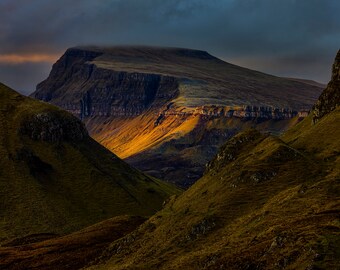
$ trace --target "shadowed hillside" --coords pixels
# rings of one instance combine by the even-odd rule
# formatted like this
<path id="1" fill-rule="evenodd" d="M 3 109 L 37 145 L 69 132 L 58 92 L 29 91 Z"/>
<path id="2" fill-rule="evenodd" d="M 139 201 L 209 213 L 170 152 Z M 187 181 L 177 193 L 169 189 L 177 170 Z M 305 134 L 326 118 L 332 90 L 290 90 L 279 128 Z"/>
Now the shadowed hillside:
<path id="1" fill-rule="evenodd" d="M 132 168 L 102 146 L 89 137 L 83 123 L 70 114 L 48 104 L 25 97 L 10 89 L 4 85 L 0 84 L 0 232 L 0 242 L 13 238 L 21 237 L 32 234 L 42 233 L 65 234 L 114 216 L 127 214 L 147 216 L 152 214 L 161 208 L 163 201 L 171 195 L 179 192 L 176 188 L 150 177 Z"/>
<path id="2" fill-rule="evenodd" d="M 114 47 L 110 48 L 88 47 L 75 47 L 68 50 L 54 65 L 48 78 L 39 84 L 32 97 L 52 103 L 69 111 L 83 120 L 92 137 L 131 164 L 151 175 L 173 182 L 187 188 L 203 174 L 205 164 L 216 154 L 217 150 L 226 140 L 240 131 L 255 126 L 264 131 L 269 131 L 277 134 L 296 124 L 302 116 L 304 118 L 322 90 L 318 84 L 296 79 L 290 79 L 273 76 L 227 63 L 203 51 L 175 48 L 139 47 Z"/>
<path id="3" fill-rule="evenodd" d="M 340 207 L 340 131 L 339 127 L 340 113 L 340 100 L 326 97 L 336 97 L 340 92 L 338 71 L 340 55 L 339 51 L 333 69 L 332 80 L 314 107 L 314 111 L 323 108 L 324 114 L 316 123 L 311 115 L 280 137 L 262 134 L 255 130 L 248 130 L 231 138 L 208 165 L 204 176 L 180 196 L 171 198 L 164 209 L 157 213 L 138 229 L 127 236 L 112 243 L 90 269 L 337 269 L 340 264 L 340 225 L 339 221 Z"/>

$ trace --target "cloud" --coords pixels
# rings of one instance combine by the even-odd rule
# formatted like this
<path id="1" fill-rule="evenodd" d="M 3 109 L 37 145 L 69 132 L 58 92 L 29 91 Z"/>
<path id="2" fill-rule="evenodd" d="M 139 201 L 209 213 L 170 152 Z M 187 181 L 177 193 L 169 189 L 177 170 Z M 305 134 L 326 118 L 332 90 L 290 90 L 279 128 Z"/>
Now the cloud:
<path id="1" fill-rule="evenodd" d="M 340 43 L 340 17 L 337 13 L 340 9 L 340 2 L 336 0 L 206 0 L 105 0 L 98 1 L 88 0 L 37 0 L 33 1 L 19 0 L 2 0 L 0 4 L 1 15 L 0 20 L 0 55 L 51 55 L 60 54 L 69 47 L 83 44 L 106 45 L 135 44 L 186 47 L 206 50 L 226 60 L 278 75 L 301 76 L 326 82 L 329 77 L 329 68 Z"/>
<path id="2" fill-rule="evenodd" d="M 7 54 L 1 55 L 0 53 L 0 64 L 3 63 L 12 64 L 33 63 L 42 63 L 46 62 L 49 63 L 53 63 L 61 56 L 58 54 Z"/>

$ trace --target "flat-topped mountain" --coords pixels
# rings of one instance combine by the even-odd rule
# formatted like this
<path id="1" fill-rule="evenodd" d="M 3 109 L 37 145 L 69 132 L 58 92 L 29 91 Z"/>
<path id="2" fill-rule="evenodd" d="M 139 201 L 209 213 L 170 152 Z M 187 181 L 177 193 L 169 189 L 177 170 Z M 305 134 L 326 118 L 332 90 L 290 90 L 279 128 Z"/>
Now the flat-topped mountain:
<path id="1" fill-rule="evenodd" d="M 32 97 L 52 103 L 71 112 L 83 120 L 93 138 L 136 167 L 150 174 L 187 187 L 202 175 L 205 164 L 216 154 L 218 147 L 238 131 L 255 126 L 262 130 L 279 133 L 296 123 L 299 117 L 305 117 L 322 90 L 317 84 L 291 79 L 277 77 L 227 63 L 203 51 L 177 48 L 141 47 L 76 47 L 67 50 L 63 56 L 54 64 L 49 77 L 38 85 Z"/>
<path id="2" fill-rule="evenodd" d="M 128 165 L 98 143 L 90 138 L 84 125 L 78 118 L 52 105 L 23 96 L 4 85 L 0 84 L 0 232 L 0 242 L 13 238 L 23 237 L 32 234 L 62 234 L 72 232 L 105 219 L 120 215 L 135 215 L 148 216 L 161 208 L 163 202 L 171 195 L 179 192 L 176 188 L 144 174 Z"/>
<path id="3" fill-rule="evenodd" d="M 321 91 L 320 87 L 306 82 L 278 77 L 251 70 L 227 63 L 215 57 L 204 51 L 175 48 L 143 47 L 113 47 L 109 48 L 89 47 L 76 47 L 67 50 L 60 60 L 55 64 L 49 78 L 37 86 L 37 90 L 32 96 L 47 101 L 51 101 L 65 105 L 67 102 L 74 103 L 74 98 L 89 92 L 91 99 L 91 105 L 83 112 L 85 116 L 90 115 L 115 114 L 119 107 L 125 113 L 139 114 L 141 110 L 148 109 L 158 99 L 171 99 L 177 106 L 196 107 L 207 105 L 236 106 L 241 106 L 245 105 L 297 109 L 311 108 Z M 95 97 L 95 91 L 105 96 Z M 135 112 L 129 103 L 137 105 Z M 69 89 L 73 82 L 76 87 Z M 70 72 L 72 72 L 73 77 L 69 79 Z M 118 104 L 124 100 L 128 103 Z M 76 109 L 80 109 L 78 101 Z M 101 100 L 104 107 L 100 107 Z M 71 97 L 69 91 L 75 96 Z M 114 77 L 115 73 L 119 77 Z M 128 100 L 134 98 L 138 100 Z"/>

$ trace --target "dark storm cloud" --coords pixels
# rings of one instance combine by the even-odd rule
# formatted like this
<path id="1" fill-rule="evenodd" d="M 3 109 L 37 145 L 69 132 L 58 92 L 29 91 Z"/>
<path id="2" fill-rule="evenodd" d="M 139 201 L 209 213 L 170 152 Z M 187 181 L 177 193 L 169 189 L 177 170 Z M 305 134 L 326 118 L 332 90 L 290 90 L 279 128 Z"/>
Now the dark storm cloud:
<path id="1" fill-rule="evenodd" d="M 208 1 L 192 0 L 111 0 L 92 1 L 88 0 L 61 0 L 57 1 L 39 0 L 32 1 L 22 0 L 2 0 L 0 4 L 1 17 L 0 18 L 0 54 L 60 54 L 68 47 L 81 44 L 101 44 L 105 45 L 128 44 L 163 45 L 203 49 L 226 60 L 270 73 L 287 76 L 299 76 L 326 82 L 329 78 L 331 63 L 340 44 L 340 0 L 212 0 Z M 21 90 L 27 89 L 32 90 L 34 85 L 45 76 L 46 72 L 42 72 L 43 63 L 36 63 L 31 67 L 30 72 L 37 68 L 37 75 L 23 79 L 27 83 L 20 86 L 12 79 L 11 84 Z M 16 64 L 23 75 L 27 76 L 21 68 L 23 64 Z M 7 70 L 14 70 L 13 66 Z M 0 71 L 4 71 L 4 66 Z"/>

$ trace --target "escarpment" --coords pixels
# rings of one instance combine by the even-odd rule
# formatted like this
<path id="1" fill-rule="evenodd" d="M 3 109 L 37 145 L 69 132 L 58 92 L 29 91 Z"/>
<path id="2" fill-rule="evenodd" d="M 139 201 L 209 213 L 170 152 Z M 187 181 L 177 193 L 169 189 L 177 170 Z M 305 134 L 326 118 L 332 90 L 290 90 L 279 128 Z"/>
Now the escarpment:
<path id="1" fill-rule="evenodd" d="M 242 130 L 252 127 L 277 134 L 295 124 L 308 115 L 310 109 L 322 90 L 317 84 L 306 83 L 302 81 L 277 77 L 233 65 L 217 58 L 204 51 L 176 48 L 138 47 L 76 47 L 67 50 L 54 66 L 48 78 L 38 85 L 32 97 L 52 103 L 72 113 L 84 122 L 91 136 L 106 147 L 138 168 L 150 174 L 167 180 L 176 179 L 177 184 L 186 187 L 190 185 L 203 174 L 205 163 L 211 159 L 226 139 Z"/>
<path id="2" fill-rule="evenodd" d="M 247 105 L 235 107 L 225 106 L 207 105 L 190 109 L 183 111 L 176 108 L 168 109 L 173 104 L 169 104 L 165 110 L 159 112 L 159 118 L 155 121 L 158 123 L 165 119 L 166 116 L 181 116 L 198 115 L 205 119 L 222 117 L 227 118 L 239 118 L 245 120 L 254 120 L 263 121 L 272 119 L 277 120 L 291 119 L 297 116 L 303 118 L 307 116 L 309 112 L 309 110 L 296 111 L 288 108 L 284 108 L 248 106 Z"/>
<path id="3" fill-rule="evenodd" d="M 86 117 L 101 116 L 134 116 L 139 115 L 151 107 L 161 106 L 168 101 L 176 97 L 178 93 L 178 83 L 177 79 L 171 76 L 135 72 L 117 71 L 99 67 L 90 61 L 103 54 L 98 52 L 90 52 L 75 48 L 76 49 L 69 49 L 59 61 L 54 65 L 51 73 L 48 79 L 38 85 L 37 90 L 32 96 L 39 99 L 52 103 L 72 113 L 82 119 Z M 68 93 L 71 88 L 72 94 Z"/>
<path id="4" fill-rule="evenodd" d="M 54 78 L 47 83 L 46 81 L 40 83 L 37 87 L 37 89 L 45 89 L 45 91 L 41 92 L 40 91 L 35 93 L 34 97 L 38 99 L 43 100 L 48 102 L 55 98 L 59 94 L 56 90 L 63 86 L 71 77 L 75 77 L 78 79 L 85 75 L 82 70 L 87 68 L 89 73 L 91 70 L 91 66 L 84 66 L 84 64 L 102 54 L 102 53 L 91 50 L 86 50 L 68 49 L 64 55 L 54 64 L 50 74 L 48 78 Z"/>

